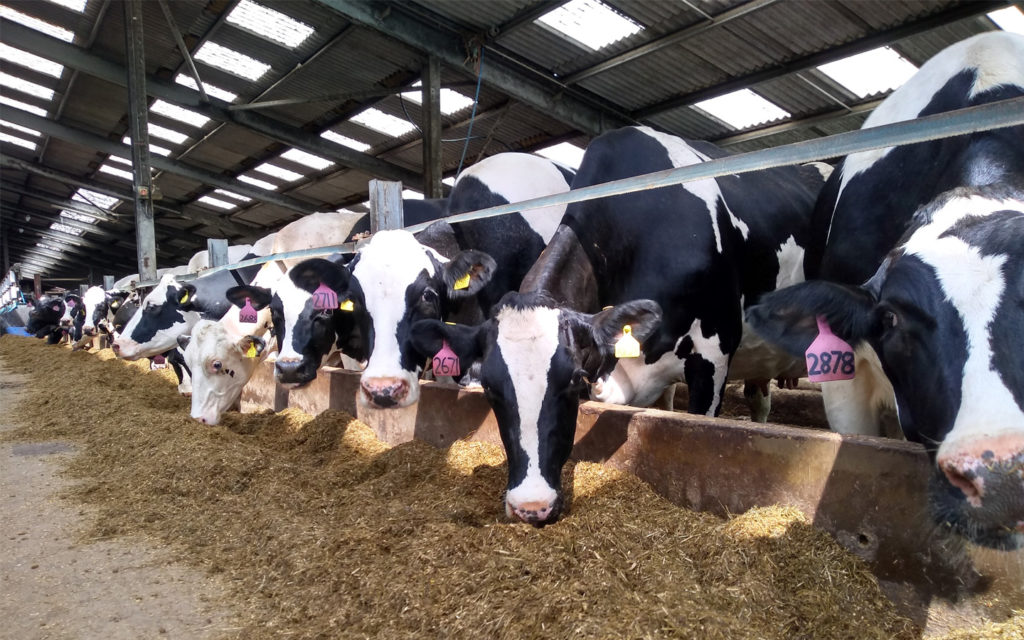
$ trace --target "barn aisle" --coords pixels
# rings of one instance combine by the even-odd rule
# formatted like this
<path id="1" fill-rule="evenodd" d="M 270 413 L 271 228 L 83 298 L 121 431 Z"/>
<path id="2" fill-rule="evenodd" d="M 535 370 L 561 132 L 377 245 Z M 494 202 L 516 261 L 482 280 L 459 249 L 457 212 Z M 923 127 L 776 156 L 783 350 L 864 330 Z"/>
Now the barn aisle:
<path id="1" fill-rule="evenodd" d="M 53 441 L 36 443 L 0 442 L 0 538 L 4 552 L 0 556 L 0 637 L 24 640 L 58 638 L 102 638 L 111 640 L 166 637 L 203 639 L 221 637 L 233 624 L 222 603 L 224 595 L 216 582 L 194 569 L 172 563 L 168 553 L 145 540 L 124 537 L 111 540 L 82 540 L 88 519 L 94 517 L 94 510 L 59 499 L 59 495 L 72 484 L 60 471 L 76 451 L 67 443 Z M 27 379 L 0 367 L 0 405 L 7 416 L 23 394 Z M 13 429 L 9 422 L 0 416 L 0 434 Z"/>

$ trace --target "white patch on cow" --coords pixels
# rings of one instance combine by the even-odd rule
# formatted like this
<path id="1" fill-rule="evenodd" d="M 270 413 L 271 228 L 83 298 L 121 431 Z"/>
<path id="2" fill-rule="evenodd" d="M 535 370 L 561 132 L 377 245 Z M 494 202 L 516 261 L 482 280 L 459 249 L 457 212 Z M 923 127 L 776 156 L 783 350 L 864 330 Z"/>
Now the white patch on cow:
<path id="1" fill-rule="evenodd" d="M 85 308 L 85 317 L 83 325 L 83 330 L 91 330 L 96 328 L 94 324 L 94 313 L 97 306 L 106 300 L 106 294 L 103 288 L 98 286 L 92 286 L 82 295 L 81 302 Z M 107 320 L 112 319 L 112 314 L 108 311 Z"/>
<path id="2" fill-rule="evenodd" d="M 856 375 L 853 379 L 828 382 L 821 384 L 823 402 L 831 429 L 838 433 L 850 435 L 864 435 L 879 436 L 883 435 L 882 415 L 886 410 L 896 410 L 896 405 L 893 387 L 884 373 L 876 351 L 865 341 L 855 348 L 855 365 Z"/>
<path id="3" fill-rule="evenodd" d="M 144 315 L 144 310 L 152 306 L 166 304 L 167 291 L 172 284 L 177 285 L 174 275 L 166 273 L 161 278 L 158 284 L 143 300 L 138 311 L 127 324 L 121 334 L 114 342 L 118 347 L 118 357 L 128 360 L 136 360 L 143 357 L 149 357 L 163 353 L 175 347 L 179 336 L 188 334 L 190 330 L 200 318 L 200 313 L 195 311 L 182 312 L 184 322 L 177 322 L 168 328 L 157 330 L 154 336 L 145 343 L 138 343 L 131 337 Z"/>
<path id="4" fill-rule="evenodd" d="M 1024 200 L 1004 201 L 977 197 L 954 199 L 933 215 L 931 223 L 917 230 L 905 244 L 906 253 L 917 256 L 934 269 L 946 298 L 957 309 L 967 336 L 967 360 L 964 366 L 960 406 L 952 429 L 945 439 L 939 453 L 956 446 L 959 441 L 998 434 L 1007 430 L 1024 431 L 1024 415 L 1007 386 L 992 366 L 993 355 L 989 328 L 1004 297 L 1006 257 L 998 255 L 983 255 L 975 248 L 953 236 L 939 237 L 964 216 L 984 217 L 994 212 L 1009 209 L 1024 211 Z"/>
<path id="5" fill-rule="evenodd" d="M 530 199 L 569 191 L 570 187 L 562 173 L 550 160 L 524 153 L 501 153 L 484 159 L 468 168 L 457 177 L 456 184 L 467 176 L 476 177 L 493 193 L 502 197 L 510 203 L 515 203 Z M 563 204 L 520 211 L 523 217 L 529 225 L 547 244 L 554 234 L 567 206 Z"/>
<path id="6" fill-rule="evenodd" d="M 722 253 L 722 243 L 717 214 L 719 201 L 721 201 L 734 228 L 738 229 L 745 241 L 749 235 L 749 226 L 734 215 L 725 200 L 716 181 L 710 178 L 686 183 L 680 186 L 706 203 L 716 242 L 717 252 Z M 659 132 L 647 127 L 635 127 L 642 132 L 651 137 L 664 147 L 674 168 L 689 166 L 710 160 L 710 158 L 689 146 L 685 141 L 677 137 Z"/>
<path id="7" fill-rule="evenodd" d="M 608 375 L 597 381 L 591 388 L 591 397 L 595 400 L 614 404 L 644 406 L 650 406 L 658 399 L 667 386 L 683 380 L 684 361 L 676 356 L 673 349 L 662 355 L 655 363 L 645 364 L 645 355 L 642 351 L 638 358 L 619 358 L 616 365 Z M 680 338 L 675 347 L 679 346 Z"/>
<path id="8" fill-rule="evenodd" d="M 419 389 L 418 379 L 419 367 L 413 371 L 406 371 L 401 365 L 401 350 L 397 334 L 398 326 L 406 312 L 406 289 L 425 271 L 433 276 L 434 268 L 430 255 L 443 264 L 447 259 L 419 243 L 411 233 L 403 230 L 378 231 L 359 251 L 359 260 L 352 272 L 363 292 L 365 308 L 372 321 L 374 340 L 372 351 L 362 374 L 363 378 L 402 378 L 409 384 L 409 393 L 399 406 L 408 406 L 418 401 Z"/>
<path id="9" fill-rule="evenodd" d="M 519 414 L 519 445 L 526 455 L 528 463 L 525 477 L 521 483 L 509 490 L 506 499 L 512 506 L 534 502 L 554 503 L 557 493 L 542 477 L 540 467 L 539 419 L 543 400 L 548 387 L 548 375 L 552 359 L 559 347 L 559 309 L 541 307 L 519 310 L 505 306 L 496 317 L 498 328 L 497 344 L 511 379 Z"/>
<path id="10" fill-rule="evenodd" d="M 915 119 L 949 79 L 966 69 L 979 69 L 978 75 L 968 98 L 1001 84 L 1024 86 L 1024 37 L 1006 32 L 991 32 L 969 38 L 946 48 L 926 62 L 907 82 L 896 90 L 877 107 L 866 120 L 862 129 Z M 846 158 L 842 166 L 842 177 L 837 197 L 838 202 L 847 184 L 857 175 L 867 170 L 891 151 L 894 147 L 879 149 L 852 154 Z"/>
<path id="11" fill-rule="evenodd" d="M 720 337 L 716 333 L 708 337 L 703 336 L 700 318 L 694 320 L 687 334 L 692 339 L 694 346 L 693 353 L 699 354 L 702 358 L 714 365 L 715 369 L 713 376 L 713 398 L 707 415 L 713 416 L 721 400 L 721 394 L 729 368 L 729 357 L 721 350 Z"/>
<path id="12" fill-rule="evenodd" d="M 821 162 L 809 162 L 801 166 L 810 167 L 816 169 L 821 176 L 823 181 L 827 181 L 833 172 L 835 167 L 827 163 Z"/>
<path id="13" fill-rule="evenodd" d="M 281 278 L 274 288 L 274 294 L 280 298 L 282 305 L 285 324 L 285 333 L 283 344 L 278 344 L 278 360 L 299 360 L 304 356 L 295 350 L 292 340 L 295 328 L 306 305 L 312 298 L 312 294 L 298 287 L 288 278 Z"/>
<path id="14" fill-rule="evenodd" d="M 201 320 L 193 328 L 191 340 L 185 350 L 184 358 L 192 373 L 191 417 L 211 425 L 217 424 L 222 414 L 235 406 L 239 401 L 243 388 L 267 352 L 265 349 L 260 357 L 248 358 L 238 344 L 245 336 L 231 332 L 221 321 Z M 222 363 L 219 371 L 213 369 L 212 364 L 216 361 Z"/>
<path id="15" fill-rule="evenodd" d="M 803 282 L 805 278 L 803 267 L 805 249 L 797 244 L 795 237 L 791 235 L 776 251 L 779 270 L 776 280 L 776 289 Z"/>

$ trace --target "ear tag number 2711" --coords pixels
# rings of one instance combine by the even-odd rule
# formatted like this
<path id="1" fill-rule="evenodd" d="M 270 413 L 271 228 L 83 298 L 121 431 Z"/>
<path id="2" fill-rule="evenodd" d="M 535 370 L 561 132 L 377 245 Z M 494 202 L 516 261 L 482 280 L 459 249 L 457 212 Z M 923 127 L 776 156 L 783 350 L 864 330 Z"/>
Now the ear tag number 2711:
<path id="1" fill-rule="evenodd" d="M 855 362 L 854 349 L 845 341 L 833 334 L 824 316 L 817 316 L 817 322 L 819 331 L 818 335 L 805 352 L 806 363 L 808 371 L 808 379 L 813 382 L 826 382 L 853 379 L 855 375 Z"/>
<path id="2" fill-rule="evenodd" d="M 313 306 L 314 310 L 333 310 L 339 307 L 337 293 L 322 282 L 312 294 Z"/>

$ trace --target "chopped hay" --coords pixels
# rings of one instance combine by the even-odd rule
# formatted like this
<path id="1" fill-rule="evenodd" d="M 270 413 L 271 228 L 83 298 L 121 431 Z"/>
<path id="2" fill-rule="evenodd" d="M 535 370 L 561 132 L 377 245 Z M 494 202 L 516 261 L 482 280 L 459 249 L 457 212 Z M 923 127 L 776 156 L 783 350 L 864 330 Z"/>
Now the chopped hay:
<path id="1" fill-rule="evenodd" d="M 573 491 L 572 510 L 558 523 L 541 529 L 505 521 L 500 501 L 506 477 L 503 451 L 489 444 L 459 442 L 442 451 L 417 441 L 389 449 L 365 425 L 338 411 L 311 417 L 293 409 L 278 413 L 228 414 L 220 427 L 208 427 L 188 418 L 188 406 L 165 371 L 150 372 L 141 365 L 114 360 L 109 350 L 93 354 L 55 349 L 33 339 L 0 339 L 0 363 L 5 369 L 33 376 L 25 400 L 12 414 L 22 427 L 9 437 L 25 440 L 58 439 L 76 442 L 81 449 L 67 470 L 78 481 L 68 497 L 97 506 L 100 514 L 88 536 L 99 538 L 141 533 L 170 545 L 180 559 L 223 577 L 245 617 L 234 637 L 357 638 L 915 638 L 920 632 L 909 620 L 899 617 L 864 564 L 792 509 L 776 507 L 752 510 L 729 521 L 674 507 L 633 476 L 590 463 L 567 464 L 564 484 Z M 70 387 L 70 380 L 91 380 L 88 392 Z"/>

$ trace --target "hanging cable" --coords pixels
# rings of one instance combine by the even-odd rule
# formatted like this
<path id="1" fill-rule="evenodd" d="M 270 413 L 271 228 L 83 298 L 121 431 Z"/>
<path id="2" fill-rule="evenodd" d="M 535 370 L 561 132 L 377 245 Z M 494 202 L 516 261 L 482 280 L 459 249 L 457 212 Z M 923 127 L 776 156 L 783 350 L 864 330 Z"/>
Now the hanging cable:
<path id="1" fill-rule="evenodd" d="M 484 49 L 482 46 L 478 48 L 477 73 L 477 82 L 472 111 L 463 150 L 461 155 L 459 164 L 455 175 L 458 176 L 461 172 L 464 161 L 468 150 L 469 142 L 472 137 L 472 130 L 478 105 L 482 74 Z"/>

